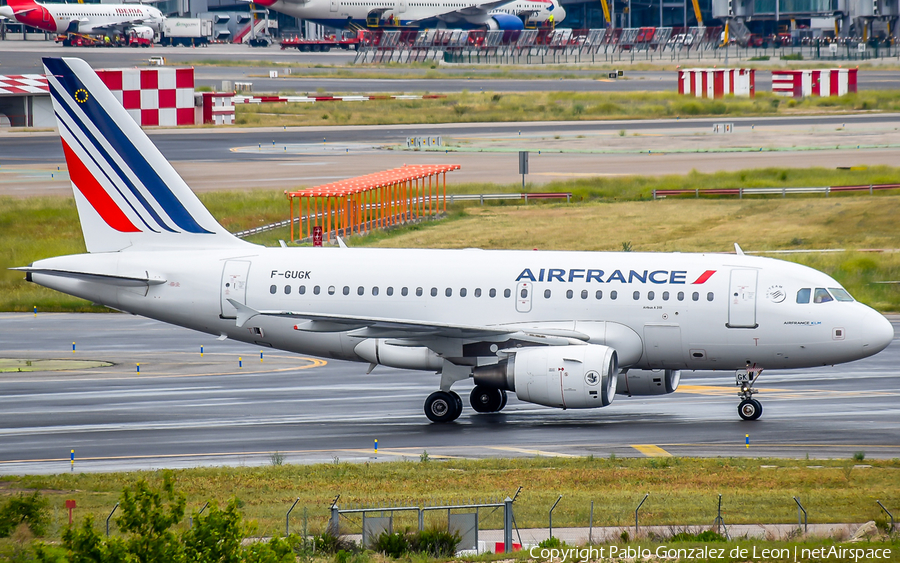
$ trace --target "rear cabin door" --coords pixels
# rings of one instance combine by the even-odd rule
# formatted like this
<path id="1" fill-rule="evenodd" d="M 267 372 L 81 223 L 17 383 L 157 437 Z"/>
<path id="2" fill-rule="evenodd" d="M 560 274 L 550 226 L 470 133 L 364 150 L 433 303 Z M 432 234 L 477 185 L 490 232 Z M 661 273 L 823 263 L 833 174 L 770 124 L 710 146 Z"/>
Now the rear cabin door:
<path id="1" fill-rule="evenodd" d="M 728 328 L 754 328 L 758 326 L 756 320 L 757 270 L 745 269 L 735 269 L 731 271 L 729 297 Z"/>
<path id="2" fill-rule="evenodd" d="M 247 279 L 250 265 L 250 261 L 230 260 L 225 262 L 221 281 L 220 294 L 221 318 L 236 318 L 236 310 L 228 301 L 229 298 L 242 304 L 246 304 Z"/>

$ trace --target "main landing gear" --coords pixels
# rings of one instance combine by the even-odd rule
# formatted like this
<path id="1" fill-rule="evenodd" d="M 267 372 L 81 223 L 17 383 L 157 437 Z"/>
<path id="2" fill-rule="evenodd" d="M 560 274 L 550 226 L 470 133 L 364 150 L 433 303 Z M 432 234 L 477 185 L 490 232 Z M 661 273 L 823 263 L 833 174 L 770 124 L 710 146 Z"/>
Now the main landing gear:
<path id="1" fill-rule="evenodd" d="M 738 370 L 735 375 L 736 379 L 736 384 L 739 388 L 738 397 L 742 399 L 738 407 L 739 416 L 744 420 L 749 421 L 757 420 L 762 414 L 763 408 L 760 402 L 751 397 L 759 391 L 754 389 L 753 385 L 762 373 L 762 368 L 751 367 L 749 363 L 747 368 L 743 370 Z"/>
<path id="2" fill-rule="evenodd" d="M 442 423 L 455 421 L 461 414 L 463 409 L 463 403 L 458 394 L 452 391 L 437 391 L 428 396 L 424 405 L 425 414 L 431 422 Z M 474 411 L 481 413 L 499 412 L 507 405 L 507 396 L 506 391 L 477 384 L 470 394 L 470 403 Z"/>

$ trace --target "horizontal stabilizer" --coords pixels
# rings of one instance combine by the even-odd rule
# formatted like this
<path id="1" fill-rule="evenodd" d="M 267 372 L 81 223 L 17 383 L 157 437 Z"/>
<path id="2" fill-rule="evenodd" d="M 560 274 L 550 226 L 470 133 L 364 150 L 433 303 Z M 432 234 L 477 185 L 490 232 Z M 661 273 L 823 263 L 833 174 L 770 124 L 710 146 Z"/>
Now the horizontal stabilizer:
<path id="1" fill-rule="evenodd" d="M 40 268 L 30 267 L 22 267 L 10 268 L 13 270 L 26 272 L 28 281 L 31 281 L 31 274 L 37 274 L 50 275 L 75 279 L 81 279 L 87 281 L 105 283 L 105 284 L 126 287 L 137 287 L 153 285 L 160 285 L 166 283 L 166 279 L 156 276 L 150 276 L 146 271 L 144 275 L 130 276 L 92 272 Z"/>

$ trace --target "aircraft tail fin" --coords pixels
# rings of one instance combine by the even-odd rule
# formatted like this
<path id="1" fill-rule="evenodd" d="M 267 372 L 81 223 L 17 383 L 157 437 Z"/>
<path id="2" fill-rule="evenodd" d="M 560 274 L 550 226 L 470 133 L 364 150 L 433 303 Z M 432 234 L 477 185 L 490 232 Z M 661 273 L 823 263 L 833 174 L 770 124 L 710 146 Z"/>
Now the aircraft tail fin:
<path id="1" fill-rule="evenodd" d="M 204 249 L 247 244 L 233 236 L 219 224 L 87 63 L 80 58 L 43 58 L 64 153 L 88 252 L 182 248 Z"/>

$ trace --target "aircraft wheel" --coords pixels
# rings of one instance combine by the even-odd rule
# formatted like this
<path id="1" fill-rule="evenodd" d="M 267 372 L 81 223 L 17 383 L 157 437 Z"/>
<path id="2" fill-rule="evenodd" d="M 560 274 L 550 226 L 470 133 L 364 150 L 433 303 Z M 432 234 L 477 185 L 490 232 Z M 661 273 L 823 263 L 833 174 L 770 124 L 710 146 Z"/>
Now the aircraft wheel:
<path id="1" fill-rule="evenodd" d="M 475 411 L 481 413 L 487 413 L 496 412 L 502 409 L 505 404 L 506 395 L 504 391 L 494 388 L 480 385 L 476 385 L 473 389 L 470 395 L 470 404 Z"/>
<path id="2" fill-rule="evenodd" d="M 442 423 L 451 422 L 459 417 L 462 411 L 462 401 L 456 393 L 450 392 L 437 391 L 428 396 L 424 405 L 424 411 L 429 420 L 438 423 Z"/>
<path id="3" fill-rule="evenodd" d="M 754 399 L 746 399 L 739 404 L 738 411 L 740 416 L 743 420 L 750 421 L 756 420 L 762 415 L 762 406 L 760 402 Z"/>

